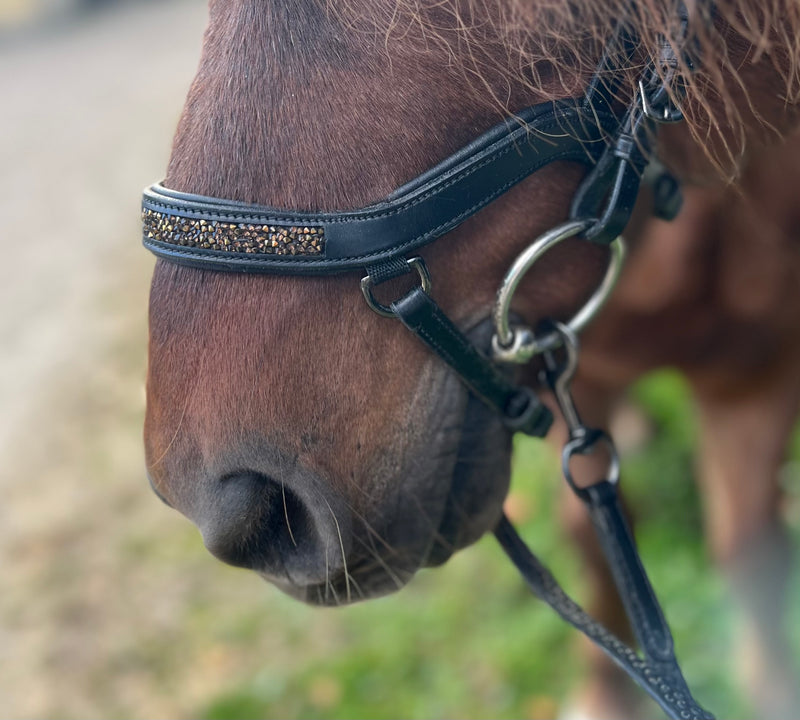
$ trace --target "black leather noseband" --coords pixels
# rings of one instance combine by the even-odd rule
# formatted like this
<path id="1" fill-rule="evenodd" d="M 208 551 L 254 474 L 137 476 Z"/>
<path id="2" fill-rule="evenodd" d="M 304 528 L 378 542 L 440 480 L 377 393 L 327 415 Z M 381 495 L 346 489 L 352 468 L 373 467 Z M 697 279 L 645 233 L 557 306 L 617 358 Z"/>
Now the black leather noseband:
<path id="1" fill-rule="evenodd" d="M 502 123 L 422 175 L 404 185 L 383 201 L 356 211 L 317 213 L 288 211 L 178 192 L 157 184 L 144 191 L 145 246 L 159 256 L 178 263 L 215 270 L 306 275 L 323 274 L 361 269 L 403 256 L 444 235 L 534 172 L 553 162 L 563 160 L 594 166 L 620 124 L 615 115 L 572 100 L 535 105 Z"/>

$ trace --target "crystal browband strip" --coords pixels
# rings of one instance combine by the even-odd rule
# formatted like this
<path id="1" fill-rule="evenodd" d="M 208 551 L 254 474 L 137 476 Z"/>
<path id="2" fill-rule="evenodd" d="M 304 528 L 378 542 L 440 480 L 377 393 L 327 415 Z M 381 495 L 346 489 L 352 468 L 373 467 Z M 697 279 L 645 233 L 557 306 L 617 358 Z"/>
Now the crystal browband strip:
<path id="1" fill-rule="evenodd" d="M 324 228 L 237 223 L 193 218 L 175 214 L 169 214 L 145 208 L 143 212 L 144 238 L 177 246 L 235 253 L 277 255 L 319 255 L 324 252 Z"/>

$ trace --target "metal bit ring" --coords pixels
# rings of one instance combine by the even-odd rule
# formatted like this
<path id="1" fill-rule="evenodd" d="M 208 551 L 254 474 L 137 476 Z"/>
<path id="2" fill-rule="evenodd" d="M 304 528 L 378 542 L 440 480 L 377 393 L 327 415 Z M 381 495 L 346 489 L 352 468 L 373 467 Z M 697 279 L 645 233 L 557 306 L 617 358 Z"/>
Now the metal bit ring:
<path id="1" fill-rule="evenodd" d="M 555 330 L 537 338 L 529 327 L 511 327 L 509 319 L 510 306 L 519 283 L 532 266 L 550 249 L 564 240 L 580 234 L 589 228 L 595 221 L 591 219 L 569 221 L 543 234 L 522 253 L 517 258 L 505 276 L 499 290 L 493 312 L 495 331 L 492 341 L 493 356 L 498 362 L 525 363 L 535 355 L 558 348 L 562 342 L 562 336 Z M 625 246 L 622 237 L 618 237 L 610 245 L 611 254 L 607 271 L 598 288 L 577 313 L 566 324 L 573 333 L 579 333 L 595 316 L 607 299 L 616 283 L 625 257 Z"/>

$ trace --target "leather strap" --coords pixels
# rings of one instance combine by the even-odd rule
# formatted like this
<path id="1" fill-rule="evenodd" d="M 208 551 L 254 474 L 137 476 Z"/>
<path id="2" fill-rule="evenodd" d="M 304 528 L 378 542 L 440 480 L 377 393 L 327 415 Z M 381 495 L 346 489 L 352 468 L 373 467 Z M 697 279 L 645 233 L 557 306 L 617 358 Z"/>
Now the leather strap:
<path id="1" fill-rule="evenodd" d="M 651 157 L 654 132 L 658 124 L 678 122 L 684 118 L 681 109 L 673 104 L 674 96 L 683 94 L 683 86 L 679 76 L 682 69 L 693 69 L 696 49 L 687 44 L 689 21 L 688 9 L 683 0 L 675 0 L 675 14 L 680 22 L 673 39 L 661 38 L 657 62 L 650 61 L 641 78 L 638 97 L 633 99 L 612 140 L 595 166 L 580 186 L 573 200 L 570 215 L 572 219 L 596 218 L 596 222 L 582 234 L 585 238 L 604 245 L 610 243 L 622 233 L 627 225 L 637 199 L 644 170 Z M 609 106 L 612 90 L 604 86 L 607 71 L 612 70 L 607 50 L 587 91 L 587 97 Z M 630 60 L 636 43 L 623 26 L 617 40 Z M 667 216 L 680 208 L 674 206 L 665 210 Z"/>
<path id="2" fill-rule="evenodd" d="M 650 156 L 649 124 L 636 104 L 628 112 L 614 143 L 606 150 L 576 193 L 571 208 L 571 218 L 576 219 L 590 217 L 597 217 L 597 222 L 584 233 L 585 238 L 606 245 L 618 237 L 626 227 L 637 199 L 644 171 Z"/>
<path id="3" fill-rule="evenodd" d="M 404 255 L 447 233 L 528 176 L 552 162 L 563 160 L 593 165 L 618 127 L 618 119 L 608 111 L 591 111 L 587 101 L 563 100 L 534 106 L 505 121 L 430 170 L 398 189 L 383 201 L 359 210 L 340 212 L 295 212 L 179 192 L 157 184 L 145 190 L 142 205 L 145 218 L 144 245 L 158 256 L 181 264 L 227 271 L 292 274 L 323 274 L 361 268 Z"/>
<path id="4" fill-rule="evenodd" d="M 634 539 L 621 507 L 616 484 L 603 480 L 575 493 L 586 505 L 644 658 L 640 656 L 591 617 L 566 594 L 550 572 L 531 552 L 504 515 L 495 531 L 496 537 L 535 595 L 547 603 L 566 621 L 586 635 L 630 675 L 664 710 L 670 718 L 685 720 L 713 720 L 713 716 L 703 709 L 693 698 L 675 657 L 673 637 L 640 558 Z M 404 325 L 450 366 L 473 393 L 500 414 L 509 429 L 540 437 L 545 436 L 552 422 L 552 415 L 529 388 L 515 386 L 461 333 L 422 287 L 417 287 L 389 306 Z M 401 262 L 395 267 L 384 267 L 378 277 L 386 279 L 407 271 L 407 264 Z"/>
<path id="5" fill-rule="evenodd" d="M 651 660 L 670 662 L 674 657 L 674 644 L 669 628 L 636 548 L 632 533 L 622 511 L 616 486 L 605 480 L 583 489 L 585 493 L 580 495 L 584 500 L 600 541 L 604 555 L 607 559 L 639 645 Z"/>
<path id="6" fill-rule="evenodd" d="M 523 576 L 533 594 L 548 604 L 560 617 L 585 635 L 635 680 L 661 707 L 669 717 L 675 720 L 713 720 L 713 716 L 701 707 L 691 695 L 672 651 L 672 640 L 659 608 L 657 614 L 660 620 L 647 613 L 637 613 L 632 618 L 632 624 L 645 623 L 637 629 L 635 634 L 647 637 L 650 632 L 650 621 L 655 620 L 654 630 L 657 635 L 665 631 L 669 641 L 669 651 L 658 641 L 644 645 L 645 658 L 640 656 L 589 615 L 566 594 L 552 574 L 528 548 L 507 518 L 503 516 L 495 531 L 495 535 L 504 550 Z M 625 573 L 638 565 L 648 589 L 649 583 L 638 559 L 638 555 L 628 530 L 619 536 L 623 545 L 631 544 L 618 555 L 614 554 L 609 559 L 613 567 L 618 564 L 614 574 Z M 640 599 L 641 588 L 636 588 L 641 578 L 618 588 L 624 598 L 631 593 L 625 606 Z M 630 565 L 631 551 L 637 561 Z M 634 569 L 633 574 L 638 576 L 639 570 Z"/>
<path id="7" fill-rule="evenodd" d="M 418 286 L 399 300 L 391 304 L 391 308 L 403 323 L 409 329 L 452 368 L 457 372 L 461 379 L 473 393 L 498 413 L 510 430 L 538 437 L 545 437 L 553 421 L 552 413 L 540 401 L 530 388 L 514 385 L 462 334 L 427 293 Z"/>

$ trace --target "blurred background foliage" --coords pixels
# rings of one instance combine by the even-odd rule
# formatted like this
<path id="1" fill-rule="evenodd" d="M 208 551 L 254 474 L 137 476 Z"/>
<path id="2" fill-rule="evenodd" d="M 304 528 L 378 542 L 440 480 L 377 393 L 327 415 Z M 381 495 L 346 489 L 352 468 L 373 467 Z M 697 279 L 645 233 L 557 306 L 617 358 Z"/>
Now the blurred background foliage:
<path id="1" fill-rule="evenodd" d="M 313 609 L 290 600 L 252 574 L 224 566 L 207 554 L 194 527 L 151 496 L 144 473 L 141 445 L 147 287 L 153 260 L 139 247 L 138 190 L 164 171 L 172 132 L 198 55 L 206 8 L 200 0 L 165 0 L 149 3 L 0 0 L 0 143 L 4 265 L 0 269 L 0 492 L 0 716 L 20 718 L 435 718 L 440 717 L 551 718 L 581 678 L 582 664 L 577 636 L 529 594 L 490 536 L 438 569 L 423 572 L 396 596 L 342 609 Z M 755 716 L 737 690 L 734 606 L 703 545 L 699 502 L 692 474 L 696 429 L 688 391 L 679 375 L 665 370 L 640 382 L 629 400 L 643 439 L 625 452 L 624 488 L 639 518 L 637 532 L 642 552 L 676 635 L 678 651 L 697 696 L 720 717 L 733 719 Z M 576 556 L 559 528 L 557 506 L 561 485 L 554 453 L 542 443 L 521 439 L 516 444 L 512 501 L 522 532 L 533 548 L 580 599 L 585 590 Z M 787 521 L 800 542 L 800 433 L 784 470 Z M 787 627 L 800 662 L 800 573 L 795 572 Z"/>

